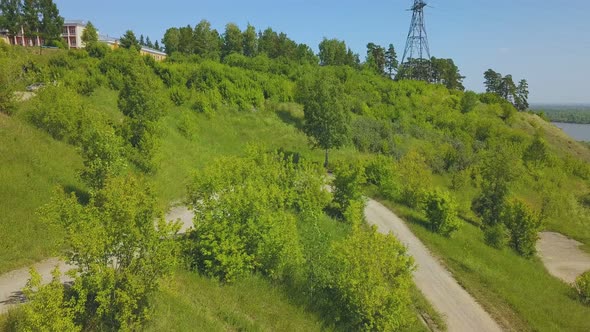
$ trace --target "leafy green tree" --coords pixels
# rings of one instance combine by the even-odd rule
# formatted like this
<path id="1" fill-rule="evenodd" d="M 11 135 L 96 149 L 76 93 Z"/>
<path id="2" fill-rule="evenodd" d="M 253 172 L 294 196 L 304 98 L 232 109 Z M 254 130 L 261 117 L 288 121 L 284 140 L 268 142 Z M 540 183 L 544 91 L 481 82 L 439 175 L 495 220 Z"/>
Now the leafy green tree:
<path id="1" fill-rule="evenodd" d="M 328 75 L 315 75 L 301 81 L 299 85 L 299 100 L 304 106 L 304 116 L 305 122 L 303 130 L 310 138 L 313 146 L 318 147 L 325 150 L 325 159 L 324 166 L 328 168 L 328 154 L 330 149 L 338 148 L 344 145 L 348 137 L 350 121 L 350 114 L 343 102 L 344 96 L 343 89 L 340 82 L 335 78 Z"/>
<path id="2" fill-rule="evenodd" d="M 414 267 L 413 259 L 407 254 L 406 248 L 391 235 L 383 235 L 377 232 L 375 227 L 366 230 L 357 226 L 349 237 L 332 245 L 329 255 L 329 269 L 332 277 L 326 283 L 325 287 L 329 289 L 328 295 L 334 302 L 330 310 L 340 320 L 350 324 L 353 330 L 362 331 L 393 331 L 406 329 L 416 318 L 411 308 L 410 288 L 412 283 L 412 271 Z"/>
<path id="3" fill-rule="evenodd" d="M 459 69 L 455 64 L 452 59 L 440 59 L 432 57 L 431 60 L 431 76 L 430 82 L 438 84 L 442 84 L 449 89 L 454 90 L 459 90 L 463 91 L 464 87 L 462 82 L 465 77 L 460 74 Z"/>
<path id="4" fill-rule="evenodd" d="M 180 50 L 180 30 L 177 28 L 171 28 L 167 29 L 162 40 L 165 49 L 167 54 L 170 55 L 175 52 Z"/>
<path id="5" fill-rule="evenodd" d="M 549 149 L 546 142 L 542 138 L 538 133 L 534 139 L 531 143 L 526 149 L 523 154 L 523 160 L 526 166 L 532 169 L 537 169 L 542 167 L 546 165 L 550 162 L 550 158 Z"/>
<path id="6" fill-rule="evenodd" d="M 64 19 L 60 16 L 59 11 L 56 4 L 51 0 L 39 0 L 39 5 L 41 17 L 42 17 L 40 27 L 41 25 L 41 35 L 44 40 L 46 45 L 57 45 L 61 44 L 61 37 L 63 29 Z"/>
<path id="7" fill-rule="evenodd" d="M 82 34 L 81 39 L 85 44 L 86 45 L 92 44 L 98 42 L 98 32 L 94 25 L 93 26 L 92 22 L 88 21 L 84 30 Z"/>
<path id="8" fill-rule="evenodd" d="M 242 32 L 238 26 L 234 23 L 230 23 L 226 25 L 225 32 L 223 36 L 222 57 L 224 57 L 232 53 L 236 53 L 241 54 L 243 53 L 243 49 L 244 43 Z"/>
<path id="9" fill-rule="evenodd" d="M 202 20 L 195 26 L 193 34 L 193 41 L 194 53 L 206 59 L 210 59 L 217 60 L 220 58 L 221 52 L 222 41 L 220 36 L 216 29 L 211 29 L 211 24 L 206 20 Z"/>
<path id="10" fill-rule="evenodd" d="M 157 50 L 161 51 L 162 50 L 160 45 L 158 41 L 156 40 L 154 44 L 154 48 Z"/>
<path id="11" fill-rule="evenodd" d="M 324 38 L 322 42 L 319 45 L 319 54 L 320 64 L 323 66 L 333 66 L 346 65 L 354 67 L 358 65 L 358 56 L 353 53 L 349 48 L 348 51 L 345 41 L 340 41 L 336 39 L 330 39 Z"/>
<path id="12" fill-rule="evenodd" d="M 122 134 L 132 149 L 131 154 L 131 158 L 137 165 L 142 170 L 146 172 L 154 172 L 156 169 L 155 157 L 157 153 L 159 145 L 159 121 L 163 114 L 163 101 L 160 95 L 162 87 L 161 81 L 152 75 L 147 67 L 136 67 L 125 77 L 123 87 L 119 93 L 118 106 L 125 117 L 122 127 Z"/>
<path id="13" fill-rule="evenodd" d="M 16 45 L 16 36 L 20 31 L 22 22 L 21 7 L 21 0 L 0 0 L 0 12 L 2 12 L 2 20 L 0 20 L 1 25 L 0 28 L 8 30 L 9 34 L 14 37 L 14 42 Z"/>
<path id="14" fill-rule="evenodd" d="M 385 67 L 389 76 L 393 78 L 394 77 L 394 73 L 397 72 L 397 71 L 399 64 L 397 57 L 396 51 L 393 45 L 394 44 L 389 44 L 389 46 L 385 54 L 385 61 L 386 59 Z"/>
<path id="15" fill-rule="evenodd" d="M 503 212 L 503 220 L 509 234 L 509 244 L 516 252 L 525 257 L 530 257 L 534 255 L 536 251 L 535 246 L 539 237 L 538 234 L 542 225 L 542 219 L 537 213 L 533 212 L 531 208 L 520 200 L 516 199 L 508 203 L 507 203 Z"/>
<path id="16" fill-rule="evenodd" d="M 143 46 L 145 46 L 145 39 L 143 34 L 141 34 L 139 40 L 139 44 Z"/>
<path id="17" fill-rule="evenodd" d="M 149 315 L 149 302 L 163 277 L 169 274 L 176 263 L 174 257 L 178 248 L 172 237 L 178 230 L 178 225 L 167 223 L 162 212 L 156 208 L 157 202 L 152 188 L 141 180 L 130 176 L 126 177 L 109 179 L 104 188 L 93 194 L 88 205 L 79 204 L 77 196 L 63 193 L 53 197 L 51 203 L 42 209 L 41 213 L 48 222 L 65 230 L 65 245 L 68 249 L 67 254 L 67 261 L 75 267 L 73 274 L 74 278 L 70 297 L 65 301 L 76 301 L 83 310 L 75 313 L 76 317 L 75 321 L 80 323 L 84 330 L 138 330 Z M 57 312 L 45 312 L 47 319 L 57 320 L 49 317 Z"/>
<path id="18" fill-rule="evenodd" d="M 145 42 L 145 46 L 146 46 L 150 48 L 154 48 L 154 46 L 149 36 L 147 36 Z"/>
<path id="19" fill-rule="evenodd" d="M 457 208 L 457 204 L 448 192 L 437 190 L 435 190 L 428 193 L 425 200 L 424 210 L 429 221 L 432 231 L 436 232 L 443 235 L 448 236 L 459 229 L 461 222 L 458 217 Z"/>
<path id="20" fill-rule="evenodd" d="M 24 0 L 22 3 L 22 27 L 24 31 L 25 36 L 31 39 L 36 38 L 36 44 L 40 46 L 40 39 L 39 41 L 41 26 L 40 16 L 41 4 L 39 0 Z"/>
<path id="21" fill-rule="evenodd" d="M 488 244 L 499 248 L 505 242 L 499 237 L 503 232 L 503 228 L 502 215 L 506 205 L 506 200 L 510 192 L 510 184 L 519 172 L 519 160 L 515 157 L 512 147 L 497 147 L 489 152 L 483 157 L 480 169 L 481 179 L 481 193 L 472 201 L 472 209 L 482 220 L 484 232 Z"/>
<path id="22" fill-rule="evenodd" d="M 423 202 L 426 194 L 432 184 L 432 173 L 426 162 L 426 160 L 423 155 L 416 151 L 414 150 L 409 152 L 399 161 L 397 170 L 400 178 L 403 183 L 401 190 L 401 200 L 409 206 L 412 207 L 419 207 Z"/>
<path id="23" fill-rule="evenodd" d="M 366 63 L 368 66 L 370 68 L 379 75 L 383 75 L 387 72 L 385 72 L 387 60 L 386 57 L 386 50 L 382 47 L 373 43 L 369 43 L 367 46 L 367 50 Z"/>
<path id="24" fill-rule="evenodd" d="M 256 32 L 255 27 L 249 24 L 243 34 L 242 38 L 243 42 L 243 54 L 248 57 L 255 57 L 258 53 L 258 38 Z"/>
<path id="25" fill-rule="evenodd" d="M 132 30 L 127 30 L 124 35 L 120 38 L 119 43 L 121 47 L 127 49 L 134 50 L 138 52 L 141 50 L 141 46 L 135 35 Z"/>
<path id="26" fill-rule="evenodd" d="M 498 73 L 491 69 L 488 69 L 484 74 L 485 81 L 484 84 L 486 88 L 486 92 L 497 93 L 495 94 L 500 94 L 502 82 L 502 74 Z"/>
<path id="27" fill-rule="evenodd" d="M 87 183 L 89 187 L 95 190 L 102 189 L 109 179 L 118 176 L 125 167 L 123 152 L 123 141 L 109 125 L 102 128 L 100 127 L 95 128 L 82 144 L 82 153 L 84 168 L 81 174 L 81 178 Z"/>

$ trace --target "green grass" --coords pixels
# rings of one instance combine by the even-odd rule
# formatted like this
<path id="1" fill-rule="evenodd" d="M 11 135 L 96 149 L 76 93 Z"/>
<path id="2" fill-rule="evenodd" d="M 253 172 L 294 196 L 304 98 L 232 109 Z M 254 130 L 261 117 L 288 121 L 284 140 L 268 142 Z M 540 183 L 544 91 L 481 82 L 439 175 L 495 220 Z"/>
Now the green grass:
<path id="1" fill-rule="evenodd" d="M 16 119 L 0 114 L 0 169 L 0 273 L 55 255 L 55 241 L 60 234 L 39 221 L 36 211 L 39 207 L 47 202 L 55 187 L 60 186 L 72 191 L 79 191 L 82 186 L 77 177 L 77 170 L 82 168 L 81 159 L 73 147 L 54 140 L 48 135 Z"/>
<path id="2" fill-rule="evenodd" d="M 325 330 L 321 320 L 315 315 L 304 310 L 299 306 L 293 304 L 280 288 L 257 276 L 253 276 L 230 285 L 223 285 L 217 282 L 190 272 L 178 271 L 175 276 L 165 283 L 164 287 L 155 297 L 155 312 L 151 323 L 147 326 L 146 331 L 318 331 Z"/>
<path id="3" fill-rule="evenodd" d="M 426 221 L 422 215 L 402 205 L 384 202 L 406 221 L 411 229 L 435 255 L 439 256 L 462 286 L 468 290 L 500 324 L 512 330 L 525 331 L 590 331 L 590 308 L 579 303 L 572 289 L 564 283 L 548 274 L 541 262 L 537 259 L 526 260 L 508 249 L 496 250 L 484 244 L 482 230 L 466 222 L 462 228 L 449 239 L 428 231 L 424 226 Z"/>
<path id="4" fill-rule="evenodd" d="M 210 116 L 195 112 L 185 107 L 173 108 L 163 120 L 164 137 L 162 143 L 160 155 L 160 169 L 154 177 L 154 182 L 163 202 L 175 201 L 183 198 L 187 181 L 193 172 L 204 167 L 213 160 L 222 156 L 239 155 L 244 154 L 246 147 L 250 144 L 260 145 L 270 150 L 282 148 L 287 151 L 299 152 L 304 157 L 319 163 L 323 163 L 323 151 L 313 150 L 309 146 L 307 136 L 300 130 L 293 126 L 291 122 L 300 120 L 304 116 L 300 106 L 290 105 L 282 105 L 279 112 L 272 110 L 257 112 L 247 112 L 221 111 Z M 332 161 L 340 160 L 356 153 L 352 147 L 331 152 Z M 183 130 L 189 131 L 191 135 L 183 134 Z"/>

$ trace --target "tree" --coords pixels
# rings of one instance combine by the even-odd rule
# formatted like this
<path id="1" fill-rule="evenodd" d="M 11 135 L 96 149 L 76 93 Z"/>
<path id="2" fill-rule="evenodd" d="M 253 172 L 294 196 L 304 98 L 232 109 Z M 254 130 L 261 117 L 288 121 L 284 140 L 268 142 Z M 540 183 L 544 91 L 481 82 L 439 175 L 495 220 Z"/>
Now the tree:
<path id="1" fill-rule="evenodd" d="M 466 91 L 461 100 L 461 112 L 463 113 L 467 113 L 473 110 L 478 103 L 479 101 L 479 97 L 476 92 L 470 91 Z"/>
<path id="2" fill-rule="evenodd" d="M 160 46 L 158 41 L 156 40 L 154 44 L 154 48 L 157 50 L 161 51 L 161 46 Z"/>
<path id="3" fill-rule="evenodd" d="M 503 221 L 509 233 L 509 244 L 516 252 L 525 257 L 530 257 L 535 254 L 536 250 L 535 246 L 538 239 L 538 232 L 540 231 L 542 224 L 542 219 L 538 213 L 533 212 L 531 208 L 520 200 L 515 199 L 508 203 L 506 205 L 503 215 Z"/>
<path id="4" fill-rule="evenodd" d="M 61 37 L 63 29 L 64 19 L 59 15 L 59 11 L 55 3 L 51 0 L 39 0 L 40 6 L 40 12 L 42 17 L 41 24 L 41 35 L 44 40 L 46 45 L 59 45 L 61 42 Z"/>
<path id="5" fill-rule="evenodd" d="M 84 166 L 81 177 L 92 190 L 99 190 L 103 188 L 110 178 L 118 176 L 125 166 L 123 155 L 123 141 L 110 126 L 99 127 L 97 126 L 82 143 L 82 155 Z"/>
<path id="6" fill-rule="evenodd" d="M 230 23 L 226 25 L 225 32 L 223 36 L 222 57 L 224 57 L 232 53 L 242 54 L 243 50 L 244 42 L 242 33 L 240 29 L 235 23 Z"/>
<path id="7" fill-rule="evenodd" d="M 193 41 L 194 53 L 206 59 L 218 60 L 221 54 L 221 49 L 222 41 L 219 34 L 216 29 L 211 29 L 211 24 L 206 20 L 202 20 L 195 26 L 193 34 Z"/>
<path id="8" fill-rule="evenodd" d="M 119 42 L 121 47 L 127 49 L 134 50 L 138 52 L 141 50 L 141 46 L 135 35 L 132 30 L 127 30 L 124 35 L 120 38 Z"/>
<path id="9" fill-rule="evenodd" d="M 366 183 L 365 170 L 363 166 L 359 163 L 355 163 L 353 164 L 342 164 L 334 169 L 334 173 L 335 177 L 333 182 L 334 188 L 334 202 L 338 211 L 341 216 L 345 216 L 351 207 L 357 207 L 353 204 L 358 203 L 358 207 L 361 211 L 356 211 L 362 216 L 365 204 L 361 186 Z M 354 220 L 346 220 L 352 223 Z"/>
<path id="10" fill-rule="evenodd" d="M 354 67 L 358 65 L 358 56 L 349 49 L 347 50 L 346 44 L 344 41 L 340 41 L 336 39 L 330 39 L 324 38 L 322 42 L 319 45 L 319 52 L 320 64 L 323 66 L 333 66 L 346 65 Z"/>
<path id="11" fill-rule="evenodd" d="M 366 62 L 369 67 L 379 75 L 385 75 L 386 61 L 387 63 L 386 56 L 386 52 L 384 48 L 380 46 L 370 42 L 367 46 L 367 51 Z"/>
<path id="12" fill-rule="evenodd" d="M 147 36 L 145 42 L 145 46 L 146 46 L 150 48 L 154 48 L 154 46 L 149 36 Z"/>
<path id="13" fill-rule="evenodd" d="M 529 93 L 528 88 L 528 84 L 526 80 L 522 79 L 516 88 L 515 97 L 514 96 L 515 102 L 515 107 L 520 111 L 525 111 L 529 108 L 528 97 Z"/>
<path id="14" fill-rule="evenodd" d="M 519 162 L 513 150 L 510 146 L 498 147 L 487 153 L 482 160 L 480 168 L 481 180 L 481 193 L 472 201 L 472 209 L 482 220 L 482 225 L 487 243 L 495 247 L 499 247 L 503 246 L 504 242 L 503 230 L 504 226 L 502 215 L 506 205 L 506 200 L 510 192 L 510 184 L 519 172 Z"/>
<path id="15" fill-rule="evenodd" d="M 41 5 L 39 0 L 24 0 L 22 4 L 22 27 L 24 31 L 25 36 L 31 39 L 36 37 L 36 44 L 40 47 L 40 39 L 39 41 L 41 27 L 40 14 L 41 16 L 40 7 Z"/>
<path id="16" fill-rule="evenodd" d="M 439 59 L 432 57 L 431 60 L 431 76 L 430 82 L 438 84 L 442 84 L 449 89 L 453 90 L 459 90 L 463 91 L 464 89 L 462 82 L 465 77 L 459 73 L 459 68 L 457 67 L 452 59 Z"/>
<path id="17" fill-rule="evenodd" d="M 180 47 L 180 30 L 177 28 L 171 28 L 167 29 L 162 40 L 166 53 L 169 55 L 177 51 L 179 51 Z"/>
<path id="18" fill-rule="evenodd" d="M 394 47 L 393 44 L 390 44 L 385 54 L 386 63 L 385 66 L 390 77 L 393 78 L 394 74 L 397 70 L 398 69 L 399 63 L 397 59 L 397 55 Z"/>
<path id="19" fill-rule="evenodd" d="M 485 81 L 484 84 L 486 88 L 486 92 L 488 92 L 495 93 L 500 95 L 502 80 L 502 76 L 501 74 L 496 72 L 491 69 L 488 69 L 484 74 Z"/>
<path id="20" fill-rule="evenodd" d="M 461 224 L 458 216 L 456 203 L 449 193 L 435 189 L 426 195 L 424 210 L 430 224 L 431 230 L 440 234 L 447 236 L 458 230 Z"/>
<path id="21" fill-rule="evenodd" d="M 88 21 L 84 30 L 82 34 L 81 39 L 85 44 L 87 46 L 90 44 L 94 44 L 94 43 L 98 42 L 98 32 L 92 22 Z"/>
<path id="22" fill-rule="evenodd" d="M 0 21 L 2 24 L 1 28 L 8 30 L 9 34 L 13 36 L 15 45 L 16 43 L 16 37 L 20 30 L 22 22 L 21 7 L 21 0 L 0 0 L 0 10 L 2 14 L 3 19 Z"/>
<path id="23" fill-rule="evenodd" d="M 254 26 L 249 24 L 243 34 L 243 54 L 248 57 L 255 57 L 258 53 L 258 41 L 256 31 Z"/>
<path id="24" fill-rule="evenodd" d="M 140 35 L 139 44 L 143 46 L 147 45 L 145 43 L 145 39 L 143 34 Z"/>
<path id="25" fill-rule="evenodd" d="M 162 211 L 157 209 L 157 201 L 151 187 L 143 181 L 132 176 L 109 179 L 104 188 L 92 194 L 89 203 L 85 205 L 81 204 L 75 195 L 62 192 L 55 196 L 49 204 L 42 209 L 42 214 L 45 221 L 64 230 L 67 262 L 74 266 L 74 280 L 63 305 L 76 307 L 75 322 L 81 324 L 84 330 L 138 330 L 146 319 L 151 298 L 157 289 L 162 278 L 170 273 L 175 263 L 176 243 L 173 238 L 179 228 L 176 223 L 169 224 L 165 221 Z M 55 312 L 46 312 L 45 320 L 56 320 Z"/>
<path id="26" fill-rule="evenodd" d="M 143 172 L 153 172 L 157 168 L 154 159 L 159 147 L 159 121 L 163 113 L 163 104 L 158 91 L 162 90 L 162 86 L 161 80 L 157 79 L 151 75 L 148 68 L 144 67 L 134 68 L 125 78 L 123 86 L 119 94 L 118 103 L 118 107 L 125 116 L 122 126 L 122 134 L 131 148 L 132 159 Z"/>
<path id="27" fill-rule="evenodd" d="M 323 166 L 328 167 L 328 154 L 330 149 L 338 148 L 345 144 L 348 137 L 350 122 L 350 114 L 343 103 L 344 96 L 342 84 L 335 78 L 329 75 L 315 75 L 301 81 L 299 87 L 299 94 L 298 98 L 304 106 L 304 116 L 305 122 L 303 130 L 310 138 L 313 145 L 325 150 L 325 162 Z"/>

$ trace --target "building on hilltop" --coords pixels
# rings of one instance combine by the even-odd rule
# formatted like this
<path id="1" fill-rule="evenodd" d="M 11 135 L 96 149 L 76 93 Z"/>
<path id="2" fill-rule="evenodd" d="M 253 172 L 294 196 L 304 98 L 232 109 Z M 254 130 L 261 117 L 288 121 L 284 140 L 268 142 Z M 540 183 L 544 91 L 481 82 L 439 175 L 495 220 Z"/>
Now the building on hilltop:
<path id="1" fill-rule="evenodd" d="M 141 46 L 140 54 L 143 55 L 151 56 L 154 60 L 158 61 L 162 61 L 166 59 L 167 55 L 166 53 L 155 49 L 144 46 Z M 119 39 L 107 36 L 103 36 L 99 36 L 99 41 L 107 44 L 111 49 L 115 49 L 119 47 Z"/>
<path id="2" fill-rule="evenodd" d="M 81 38 L 86 26 L 86 22 L 79 20 L 65 20 L 63 26 L 62 37 L 65 47 L 76 49 L 83 48 L 84 44 Z M 29 37 L 25 36 L 23 27 L 21 27 L 21 31 L 16 35 L 12 35 L 6 30 L 0 30 L 0 39 L 12 45 L 17 45 L 27 47 L 36 47 L 44 45 L 44 41 L 40 36 Z"/>
<path id="3" fill-rule="evenodd" d="M 77 49 L 85 47 L 84 42 L 82 40 L 82 35 L 86 27 L 86 22 L 79 20 L 65 20 L 63 27 L 62 38 L 64 39 L 64 43 L 69 47 L 67 48 L 72 48 Z"/>

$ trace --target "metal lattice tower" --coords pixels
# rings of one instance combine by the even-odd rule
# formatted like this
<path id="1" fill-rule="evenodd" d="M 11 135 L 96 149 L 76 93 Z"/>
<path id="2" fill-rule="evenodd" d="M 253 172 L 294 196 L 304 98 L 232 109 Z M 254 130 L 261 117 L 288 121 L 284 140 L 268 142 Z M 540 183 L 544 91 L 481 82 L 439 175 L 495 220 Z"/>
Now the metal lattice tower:
<path id="1" fill-rule="evenodd" d="M 413 11 L 412 19 L 407 39 L 405 50 L 402 59 L 402 65 L 408 65 L 412 67 L 416 65 L 416 63 L 423 63 L 430 60 L 430 53 L 427 35 L 424 18 L 424 9 L 427 5 L 425 1 L 421 0 L 414 0 L 413 6 L 409 10 Z"/>

